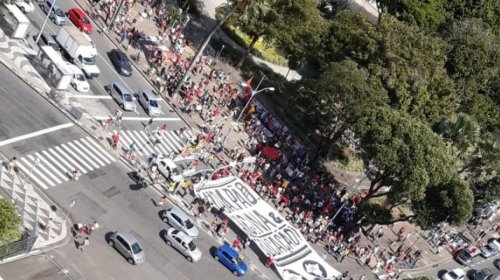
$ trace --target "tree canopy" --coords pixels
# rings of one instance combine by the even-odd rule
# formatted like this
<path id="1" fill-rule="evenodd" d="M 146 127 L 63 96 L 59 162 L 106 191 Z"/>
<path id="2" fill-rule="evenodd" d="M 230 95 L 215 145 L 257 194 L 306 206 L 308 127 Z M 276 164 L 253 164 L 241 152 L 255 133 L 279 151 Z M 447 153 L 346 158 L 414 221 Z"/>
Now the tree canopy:
<path id="1" fill-rule="evenodd" d="M 20 217 L 15 209 L 15 206 L 9 201 L 5 199 L 0 199 L 0 244 L 4 244 L 16 241 L 21 237 L 20 229 L 21 221 Z"/>

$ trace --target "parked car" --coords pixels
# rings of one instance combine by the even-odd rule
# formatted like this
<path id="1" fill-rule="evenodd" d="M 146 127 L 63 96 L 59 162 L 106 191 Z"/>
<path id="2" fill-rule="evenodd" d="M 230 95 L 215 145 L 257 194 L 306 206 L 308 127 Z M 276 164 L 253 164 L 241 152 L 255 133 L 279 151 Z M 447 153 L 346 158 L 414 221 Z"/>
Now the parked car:
<path id="1" fill-rule="evenodd" d="M 130 232 L 123 230 L 118 230 L 113 233 L 108 240 L 108 244 L 113 247 L 125 257 L 130 264 L 139 264 L 145 262 L 145 254 L 140 244 L 134 236 Z"/>
<path id="2" fill-rule="evenodd" d="M 114 49 L 109 52 L 109 57 L 112 63 L 120 75 L 127 76 L 127 77 L 132 75 L 132 69 L 130 61 L 126 54 L 116 49 Z"/>
<path id="3" fill-rule="evenodd" d="M 247 265 L 243 262 L 236 251 L 227 245 L 225 244 L 218 248 L 214 255 L 215 260 L 219 261 L 231 271 L 234 275 L 238 276 L 242 276 L 246 273 L 248 269 Z"/>
<path id="4" fill-rule="evenodd" d="M 60 49 L 59 45 L 52 36 L 45 33 L 41 33 L 43 34 L 40 34 L 40 38 L 38 42 L 38 45 L 41 46 L 49 46 L 53 48 L 54 50 L 59 51 L 60 51 Z"/>
<path id="5" fill-rule="evenodd" d="M 161 107 L 158 100 L 157 95 L 153 90 L 141 90 L 139 93 L 139 101 L 149 116 L 158 116 L 162 114 Z"/>
<path id="6" fill-rule="evenodd" d="M 79 68 L 75 65 L 68 62 L 68 67 L 71 68 L 74 74 L 72 79 L 70 83 L 72 87 L 76 90 L 80 92 L 88 92 L 90 88 L 89 84 L 85 76 L 81 70 L 80 68 Z"/>
<path id="7" fill-rule="evenodd" d="M 499 270 L 500 270 L 500 259 L 496 259 L 493 263 L 495 267 Z"/>
<path id="8" fill-rule="evenodd" d="M 68 11 L 68 16 L 71 21 L 76 25 L 76 27 L 80 29 L 80 31 L 90 34 L 92 31 L 92 26 L 90 20 L 80 8 L 74 8 L 69 10 Z"/>
<path id="9" fill-rule="evenodd" d="M 171 246 L 176 249 L 185 256 L 188 261 L 192 262 L 196 262 L 200 260 L 202 254 L 200 250 L 196 246 L 193 241 L 193 238 L 188 236 L 187 234 L 177 229 L 171 228 L 166 231 L 163 237 L 167 245 Z"/>
<path id="10" fill-rule="evenodd" d="M 464 270 L 460 268 L 457 268 L 455 269 L 447 271 L 441 278 L 443 280 L 458 280 L 465 279 L 466 274 Z"/>
<path id="11" fill-rule="evenodd" d="M 496 240 L 492 240 L 480 248 L 481 254 L 484 258 L 488 258 L 493 256 L 500 252 L 500 243 Z"/>
<path id="12" fill-rule="evenodd" d="M 487 268 L 485 269 L 481 269 L 483 270 L 473 272 L 470 279 L 473 280 L 492 280 L 493 276 L 492 270 Z"/>
<path id="13" fill-rule="evenodd" d="M 32 1 L 30 0 L 16 0 L 15 3 L 15 4 L 22 12 L 26 13 L 30 13 L 34 11 L 35 9 L 35 7 Z"/>
<path id="14" fill-rule="evenodd" d="M 44 0 L 43 4 L 42 5 L 42 10 L 47 14 L 48 14 L 51 8 L 52 4 L 54 4 L 54 7 L 53 7 L 49 17 L 56 25 L 65 25 L 67 21 L 67 18 L 63 10 L 52 0 Z"/>
<path id="15" fill-rule="evenodd" d="M 194 224 L 189 218 L 182 210 L 177 207 L 174 207 L 170 209 L 162 212 L 162 220 L 166 223 L 170 224 L 174 228 L 184 232 L 189 236 L 195 238 L 200 234 L 197 228 Z"/>
<path id="16" fill-rule="evenodd" d="M 463 249 L 455 256 L 456 261 L 463 265 L 466 265 L 472 262 L 473 258 L 477 256 L 480 252 L 480 250 L 476 247 L 472 247 L 464 249 Z"/>
<path id="17" fill-rule="evenodd" d="M 106 89 L 124 111 L 135 111 L 136 109 L 136 105 L 134 101 L 133 95 L 129 89 L 121 83 L 117 82 L 107 85 Z"/>

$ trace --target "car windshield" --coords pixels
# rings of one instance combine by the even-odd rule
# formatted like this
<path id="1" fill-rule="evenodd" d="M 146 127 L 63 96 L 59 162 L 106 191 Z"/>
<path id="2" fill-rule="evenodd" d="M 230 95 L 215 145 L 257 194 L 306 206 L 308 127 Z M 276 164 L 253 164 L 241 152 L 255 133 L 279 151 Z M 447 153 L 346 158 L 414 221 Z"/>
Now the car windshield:
<path id="1" fill-rule="evenodd" d="M 468 251 L 464 250 L 462 254 L 465 259 L 469 259 L 473 257 L 471 255 Z"/>
<path id="2" fill-rule="evenodd" d="M 86 80 L 84 75 L 80 73 L 81 74 L 77 74 L 75 75 L 77 80 L 79 81 L 83 81 L 82 82 Z"/>
<path id="3" fill-rule="evenodd" d="M 180 175 L 180 171 L 176 168 L 171 168 L 172 175 L 176 176 L 179 175 Z"/>
<path id="4" fill-rule="evenodd" d="M 242 258 L 236 257 L 238 258 L 234 258 L 233 260 L 235 264 L 239 265 L 243 263 L 244 262 L 240 259 Z"/>
<path id="5" fill-rule="evenodd" d="M 90 24 L 90 20 L 86 17 L 83 17 L 81 20 L 82 22 L 86 24 Z"/>
<path id="6" fill-rule="evenodd" d="M 452 271 L 448 274 L 450 275 L 452 279 L 457 279 L 458 277 L 458 275 Z"/>
<path id="7" fill-rule="evenodd" d="M 188 245 L 189 250 L 192 251 L 196 250 L 196 246 L 195 246 L 194 242 L 191 241 Z"/>
<path id="8" fill-rule="evenodd" d="M 55 9 L 55 14 L 60 17 L 64 17 L 65 14 L 64 13 L 61 9 L 57 9 L 56 11 Z"/>
<path id="9" fill-rule="evenodd" d="M 153 99 L 150 99 L 150 106 L 153 107 L 159 107 L 159 105 L 157 101 Z"/>
<path id="10" fill-rule="evenodd" d="M 123 99 L 128 102 L 132 102 L 132 100 L 133 100 L 131 95 L 129 94 L 123 94 Z"/>
<path id="11" fill-rule="evenodd" d="M 134 243 L 131 247 L 133 253 L 136 254 L 140 253 L 142 250 L 141 245 L 140 247 L 139 243 Z"/>
<path id="12" fill-rule="evenodd" d="M 83 60 L 83 64 L 88 65 L 94 65 L 96 64 L 95 57 L 84 57 Z"/>
<path id="13" fill-rule="evenodd" d="M 187 229 L 190 229 L 194 227 L 194 225 L 192 224 L 190 220 L 186 220 L 185 224 Z"/>

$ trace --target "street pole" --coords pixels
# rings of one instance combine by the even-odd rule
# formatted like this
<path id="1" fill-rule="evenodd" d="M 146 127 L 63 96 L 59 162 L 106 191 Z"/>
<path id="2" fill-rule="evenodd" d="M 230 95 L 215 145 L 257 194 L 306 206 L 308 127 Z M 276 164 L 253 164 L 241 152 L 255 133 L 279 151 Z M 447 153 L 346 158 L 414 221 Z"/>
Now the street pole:
<path id="1" fill-rule="evenodd" d="M 115 10 L 115 11 L 112 16 L 112 18 L 110 22 L 106 27 L 106 30 L 109 30 L 110 27 L 112 27 L 115 21 L 117 16 L 120 12 L 122 8 L 122 6 L 124 2 L 124 0 L 121 0 L 118 6 Z"/>
<path id="2" fill-rule="evenodd" d="M 55 4 L 56 2 L 56 0 L 53 0 L 50 8 L 45 19 L 41 28 L 39 32 L 35 41 L 35 45 L 37 44 L 40 39 L 42 33 L 52 12 Z"/>
<path id="3" fill-rule="evenodd" d="M 222 52 L 225 47 L 225 45 L 222 45 L 220 49 L 217 53 L 215 57 L 216 58 L 214 59 L 218 61 Z"/>
<path id="4" fill-rule="evenodd" d="M 234 3 L 224 18 L 215 26 L 212 29 L 204 40 L 201 46 L 198 50 L 195 56 L 192 60 L 188 68 L 181 79 L 178 83 L 177 86 L 171 95 L 175 98 L 179 92 L 182 86 L 192 71 L 194 67 L 196 62 L 201 58 L 205 49 L 210 41 L 212 37 L 218 30 L 232 15 L 238 7 L 238 3 Z"/>

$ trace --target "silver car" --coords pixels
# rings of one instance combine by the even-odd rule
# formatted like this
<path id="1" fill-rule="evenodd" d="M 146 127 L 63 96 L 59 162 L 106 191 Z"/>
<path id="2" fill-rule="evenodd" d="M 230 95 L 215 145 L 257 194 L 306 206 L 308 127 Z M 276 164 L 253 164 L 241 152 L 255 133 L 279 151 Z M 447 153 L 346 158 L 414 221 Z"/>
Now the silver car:
<path id="1" fill-rule="evenodd" d="M 113 83 L 109 85 L 106 89 L 115 100 L 120 106 L 123 110 L 130 111 L 135 111 L 136 109 L 136 105 L 134 101 L 133 95 L 131 91 L 121 83 Z"/>
<path id="2" fill-rule="evenodd" d="M 171 246 L 178 250 L 179 252 L 185 256 L 188 261 L 192 262 L 196 262 L 200 260 L 202 254 L 200 250 L 196 246 L 193 241 L 193 238 L 188 236 L 182 231 L 173 228 L 169 228 L 165 233 L 163 237 L 167 245 Z"/>
<path id="3" fill-rule="evenodd" d="M 145 262 L 145 254 L 140 244 L 134 236 L 129 232 L 122 230 L 118 230 L 113 233 L 108 240 L 108 244 L 113 247 L 125 257 L 130 264 L 139 264 Z"/>
<path id="4" fill-rule="evenodd" d="M 177 207 L 175 207 L 168 210 L 162 212 L 162 220 L 166 223 L 170 224 L 174 228 L 184 232 L 189 236 L 195 238 L 200 234 L 197 228 L 194 224 L 189 218 L 182 210 Z"/>
<path id="5" fill-rule="evenodd" d="M 49 17 L 56 25 L 65 25 L 67 21 L 67 18 L 63 10 L 56 4 L 54 4 L 54 6 Z M 44 0 L 43 4 L 42 5 L 42 10 L 47 14 L 48 14 L 54 1 L 52 0 Z"/>
<path id="6" fill-rule="evenodd" d="M 153 90 L 141 90 L 139 93 L 139 101 L 144 108 L 146 112 L 149 116 L 158 116 L 162 114 L 162 112 L 157 95 Z"/>

